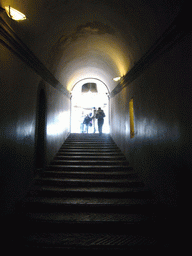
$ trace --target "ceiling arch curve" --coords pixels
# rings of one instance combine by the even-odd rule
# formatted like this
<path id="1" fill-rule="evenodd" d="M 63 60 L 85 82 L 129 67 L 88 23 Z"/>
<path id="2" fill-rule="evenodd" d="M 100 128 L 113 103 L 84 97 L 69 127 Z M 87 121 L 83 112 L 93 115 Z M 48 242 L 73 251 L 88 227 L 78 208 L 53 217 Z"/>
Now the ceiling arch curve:
<path id="1" fill-rule="evenodd" d="M 115 76 L 122 76 L 126 74 L 149 49 L 169 25 L 177 14 L 182 2 L 181 0 L 160 0 L 156 1 L 152 0 L 81 0 L 22 0 L 18 1 L 10 0 L 1 0 L 2 7 L 9 5 L 25 14 L 27 17 L 26 21 L 15 23 L 7 19 L 7 21 L 21 39 L 33 52 L 51 72 L 60 83 L 70 92 L 74 84 L 83 79 L 91 77 L 102 80 L 111 91 L 116 87 L 117 83 L 112 80 Z"/>
<path id="2" fill-rule="evenodd" d="M 108 96 L 109 94 L 109 89 L 107 85 L 101 80 L 96 78 L 87 78 L 83 79 L 77 82 L 73 87 L 71 91 L 71 94 L 74 95 L 78 95 L 78 98 L 80 94 L 81 96 L 82 91 L 82 89 L 81 91 L 83 85 L 88 83 L 92 84 L 90 83 L 96 84 L 98 94 L 104 94 Z"/>
<path id="3" fill-rule="evenodd" d="M 79 26 L 76 31 L 67 37 L 62 36 L 53 48 L 51 52 L 54 52 L 54 59 L 53 63 L 58 63 L 58 65 L 52 66 L 52 70 L 59 80 L 64 81 L 68 90 L 71 91 L 73 84 L 80 80 L 90 77 L 94 77 L 100 79 L 110 87 L 110 83 L 112 83 L 112 78 L 115 76 L 124 76 L 129 69 L 131 59 L 125 43 L 115 32 L 112 28 L 100 22 L 89 23 Z"/>

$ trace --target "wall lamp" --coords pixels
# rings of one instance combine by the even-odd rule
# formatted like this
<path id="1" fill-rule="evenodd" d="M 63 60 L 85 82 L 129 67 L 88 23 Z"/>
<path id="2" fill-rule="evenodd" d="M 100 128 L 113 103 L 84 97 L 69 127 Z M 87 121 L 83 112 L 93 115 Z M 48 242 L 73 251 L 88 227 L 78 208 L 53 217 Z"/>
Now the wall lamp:
<path id="1" fill-rule="evenodd" d="M 27 19 L 26 18 L 26 16 L 22 13 L 15 9 L 9 6 L 6 6 L 4 10 L 1 6 L 0 9 L 0 11 L 5 11 L 9 18 L 10 17 L 12 19 L 18 21 Z"/>
<path id="2" fill-rule="evenodd" d="M 124 76 L 119 77 L 121 76 L 113 78 L 113 81 L 117 81 L 116 82 L 122 79 Z"/>

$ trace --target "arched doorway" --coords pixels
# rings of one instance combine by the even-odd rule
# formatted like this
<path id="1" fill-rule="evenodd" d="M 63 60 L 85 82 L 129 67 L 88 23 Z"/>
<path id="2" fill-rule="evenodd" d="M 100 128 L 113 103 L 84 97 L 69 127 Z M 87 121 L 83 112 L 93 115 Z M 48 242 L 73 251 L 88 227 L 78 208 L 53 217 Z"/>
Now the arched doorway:
<path id="1" fill-rule="evenodd" d="M 45 148 L 46 124 L 46 100 L 45 93 L 44 89 L 41 89 L 38 96 L 37 114 L 36 121 L 37 119 L 36 130 L 36 169 L 38 173 L 38 170 L 44 168 L 45 166 L 45 154 L 46 146 Z"/>
<path id="2" fill-rule="evenodd" d="M 107 86 L 100 80 L 98 79 L 88 78 L 82 80 L 75 84 L 71 93 L 72 94 L 71 101 L 71 133 L 79 133 L 86 132 L 85 129 L 82 124 L 85 116 L 88 114 L 94 114 L 94 109 L 98 109 L 100 107 L 104 110 L 105 114 L 105 118 L 103 128 L 103 133 L 108 133 L 110 132 L 109 123 L 109 98 L 109 94 Z M 98 132 L 97 122 L 95 122 L 95 127 L 93 121 L 91 128 L 90 126 L 88 132 L 91 133 Z"/>

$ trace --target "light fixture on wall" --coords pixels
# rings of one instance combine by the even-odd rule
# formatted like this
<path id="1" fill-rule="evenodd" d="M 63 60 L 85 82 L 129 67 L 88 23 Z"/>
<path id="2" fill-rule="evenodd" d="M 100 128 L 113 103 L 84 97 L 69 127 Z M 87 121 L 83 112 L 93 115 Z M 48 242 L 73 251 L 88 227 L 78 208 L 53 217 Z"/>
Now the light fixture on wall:
<path id="1" fill-rule="evenodd" d="M 15 9 L 9 6 L 6 6 L 5 9 L 6 14 L 7 12 L 8 17 L 9 17 L 14 20 L 18 21 L 25 20 L 26 18 L 26 16 L 22 13 Z"/>
<path id="2" fill-rule="evenodd" d="M 120 77 L 121 76 L 113 78 L 113 81 L 117 81 L 115 82 L 122 80 L 120 79 L 124 76 Z"/>

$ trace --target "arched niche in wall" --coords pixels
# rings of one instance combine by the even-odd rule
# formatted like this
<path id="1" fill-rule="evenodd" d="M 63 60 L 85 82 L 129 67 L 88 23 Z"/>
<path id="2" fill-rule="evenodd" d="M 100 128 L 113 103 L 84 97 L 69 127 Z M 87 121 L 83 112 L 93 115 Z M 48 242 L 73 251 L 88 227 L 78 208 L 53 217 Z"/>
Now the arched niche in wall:
<path id="1" fill-rule="evenodd" d="M 37 96 L 37 101 L 36 120 L 36 145 L 35 149 L 36 155 L 36 174 L 38 174 L 40 170 L 44 168 L 45 167 L 46 151 L 46 115 L 47 107 L 46 100 L 46 96 L 44 87 L 42 83 L 40 83 Z"/>

